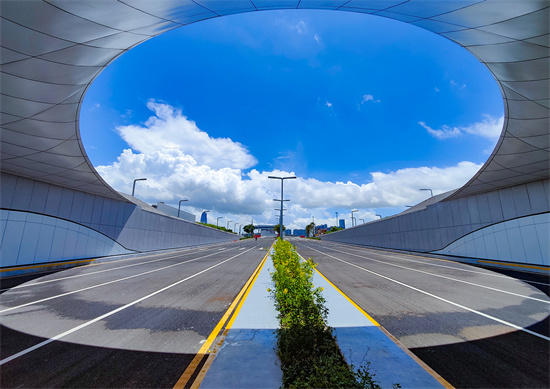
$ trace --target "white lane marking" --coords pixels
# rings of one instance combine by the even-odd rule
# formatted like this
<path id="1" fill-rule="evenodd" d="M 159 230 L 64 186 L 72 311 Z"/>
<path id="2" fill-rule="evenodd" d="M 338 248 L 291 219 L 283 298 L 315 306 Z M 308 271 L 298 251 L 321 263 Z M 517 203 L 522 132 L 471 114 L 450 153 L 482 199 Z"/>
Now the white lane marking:
<path id="1" fill-rule="evenodd" d="M 103 283 L 61 294 L 38 300 L 27 303 L 20 305 L 0 310 L 0 314 L 13 310 L 40 303 L 61 297 L 81 292 L 103 286 L 130 279 L 152 273 L 192 262 L 214 255 L 219 254 L 219 252 L 215 252 L 204 256 L 170 265 L 155 269 L 145 272 L 126 277 Z"/>
<path id="2" fill-rule="evenodd" d="M 438 264 L 432 262 L 437 261 L 442 261 L 453 262 L 458 265 L 460 264 L 467 265 L 476 265 L 473 264 L 456 261 L 426 257 L 422 256 L 422 253 L 414 254 L 407 254 L 405 253 L 399 254 L 405 256 L 411 256 L 423 258 L 431 262 L 419 261 L 414 261 L 416 260 L 402 258 L 388 253 L 397 254 L 392 252 L 381 250 L 377 250 L 367 247 L 362 248 L 338 243 L 334 242 L 330 245 L 325 243 L 323 248 L 331 248 L 331 245 L 340 246 L 353 251 L 364 252 L 365 250 L 372 251 L 376 254 L 385 256 L 407 262 L 413 262 L 433 266 L 474 273 L 486 276 L 501 278 L 510 278 L 510 276 L 503 275 L 494 273 L 490 273 L 466 269 L 459 267 Z M 518 280 L 529 283 L 550 286 L 550 284 L 513 277 Z M 507 270 L 513 270 L 512 268 Z"/>
<path id="3" fill-rule="evenodd" d="M 189 255 L 194 253 L 186 253 L 152 260 L 133 264 L 122 266 L 91 272 L 70 276 L 44 281 L 40 281 L 32 283 L 27 283 L 10 288 L 2 289 L 0 291 L 12 290 L 41 285 L 48 283 L 56 282 L 64 280 L 82 277 L 86 276 L 91 275 L 123 269 L 156 262 L 162 261 L 175 258 Z M 109 264 L 107 263 L 101 263 L 96 265 Z"/>
<path id="4" fill-rule="evenodd" d="M 251 250 L 250 249 L 218 263 L 188 277 L 158 290 L 143 297 L 98 317 L 62 333 L 24 350 L 0 361 L 0 366 L 46 345 L 62 338 L 90 325 L 112 315 L 132 306 L 182 283 L 208 271 L 225 263 Z"/>
<path id="5" fill-rule="evenodd" d="M 346 264 L 385 279 L 418 292 L 455 306 L 468 311 L 513 328 L 530 334 L 548 341 L 550 341 L 550 337 L 545 336 L 509 322 L 499 319 L 495 317 L 462 305 L 425 291 L 391 278 L 346 261 L 326 253 L 320 251 L 310 247 L 307 247 L 322 254 L 328 256 Z"/>
<path id="6" fill-rule="evenodd" d="M 442 278 L 454 281 L 463 283 L 474 286 L 491 290 L 502 293 L 513 295 L 519 297 L 533 300 L 548 304 L 550 304 L 550 300 L 545 300 L 512 292 L 507 291 L 496 288 L 462 280 L 446 276 L 428 272 L 412 268 L 383 261 L 360 255 L 334 249 L 330 249 L 336 252 L 353 256 L 376 262 L 381 263 L 385 265 L 392 266 L 433 276 Z"/>

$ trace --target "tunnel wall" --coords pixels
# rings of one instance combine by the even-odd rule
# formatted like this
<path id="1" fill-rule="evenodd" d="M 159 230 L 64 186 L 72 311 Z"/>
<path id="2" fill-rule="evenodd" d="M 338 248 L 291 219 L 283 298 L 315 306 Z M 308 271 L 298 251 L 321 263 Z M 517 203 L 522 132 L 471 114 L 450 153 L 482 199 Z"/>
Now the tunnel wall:
<path id="1" fill-rule="evenodd" d="M 135 204 L 78 191 L 8 174 L 2 173 L 0 177 L 1 192 L 0 197 L 0 259 L 2 268 L 7 267 L 122 254 L 128 253 L 177 248 L 235 240 L 235 235 L 177 218 L 148 211 Z"/>
<path id="2" fill-rule="evenodd" d="M 448 200 L 429 205 L 425 209 L 379 220 L 323 236 L 323 240 L 410 251 L 427 252 L 482 259 L 490 259 L 508 262 L 550 266 L 550 250 L 549 246 L 550 228 L 550 180 L 543 180 L 453 200 Z"/>

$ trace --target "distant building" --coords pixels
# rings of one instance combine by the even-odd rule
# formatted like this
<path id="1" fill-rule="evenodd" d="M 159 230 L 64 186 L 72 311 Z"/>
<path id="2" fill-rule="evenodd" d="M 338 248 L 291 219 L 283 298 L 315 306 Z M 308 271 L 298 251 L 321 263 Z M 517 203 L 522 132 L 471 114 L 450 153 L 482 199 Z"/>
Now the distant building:
<path id="1" fill-rule="evenodd" d="M 339 227 L 343 229 L 347 228 L 345 226 L 345 219 L 339 219 Z"/>
<path id="2" fill-rule="evenodd" d="M 328 227 L 327 224 L 321 224 L 323 225 L 319 225 L 315 226 L 315 228 L 314 233 L 317 234 L 321 232 L 323 230 L 325 230 L 326 231 Z"/>
<path id="3" fill-rule="evenodd" d="M 178 215 L 178 209 L 171 206 L 167 205 L 163 202 L 160 202 L 155 205 L 151 205 L 159 211 L 169 215 L 171 216 L 178 217 L 185 220 L 192 222 L 196 222 L 196 216 L 190 213 L 184 211 L 180 209 L 179 216 Z"/>
<path id="4" fill-rule="evenodd" d="M 290 236 L 292 235 L 292 231 L 288 229 L 286 230 L 284 230 L 284 235 L 286 236 Z"/>
<path id="5" fill-rule="evenodd" d="M 276 236 L 277 234 L 275 231 L 274 227 L 276 226 L 272 225 L 256 225 L 255 228 L 255 234 L 258 234 L 264 237 L 267 236 Z"/>
<path id="6" fill-rule="evenodd" d="M 205 224 L 209 223 L 207 221 L 207 212 L 203 212 L 201 216 L 200 222 Z"/>
<path id="7" fill-rule="evenodd" d="M 295 229 L 294 228 L 292 236 L 293 235 L 294 236 L 305 236 L 306 234 L 306 230 L 304 229 Z"/>

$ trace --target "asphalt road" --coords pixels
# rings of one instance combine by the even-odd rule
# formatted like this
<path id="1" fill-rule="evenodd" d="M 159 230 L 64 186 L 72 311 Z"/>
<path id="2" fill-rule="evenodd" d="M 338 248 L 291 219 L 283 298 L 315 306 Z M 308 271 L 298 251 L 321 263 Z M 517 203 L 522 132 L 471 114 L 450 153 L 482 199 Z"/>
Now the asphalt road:
<path id="1" fill-rule="evenodd" d="M 19 387 L 30 388 L 72 387 L 119 388 L 154 388 L 173 387 L 262 259 L 272 241 L 248 241 L 243 241 L 108 262 L 62 271 L 32 279 L 17 286 L 13 286 L 13 280 L 2 283 L 9 288 L 0 295 L 0 387 L 5 388 Z"/>
<path id="2" fill-rule="evenodd" d="M 549 330 L 550 300 L 548 296 L 549 278 L 542 276 L 535 276 L 519 272 L 499 272 L 469 265 L 426 257 L 386 252 L 354 246 L 304 239 L 290 239 L 304 258 L 313 258 L 318 264 L 318 270 L 337 286 L 415 354 L 456 388 L 550 388 L 549 365 L 550 335 Z"/>

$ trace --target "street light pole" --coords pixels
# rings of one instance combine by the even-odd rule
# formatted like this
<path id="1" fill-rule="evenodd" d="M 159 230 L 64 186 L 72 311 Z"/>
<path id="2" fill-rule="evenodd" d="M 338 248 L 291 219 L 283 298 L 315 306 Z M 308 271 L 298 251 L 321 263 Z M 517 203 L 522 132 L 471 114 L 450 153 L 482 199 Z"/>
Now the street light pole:
<path id="1" fill-rule="evenodd" d="M 180 213 L 181 203 L 189 200 L 187 199 L 183 199 L 185 200 L 181 200 L 179 201 L 178 210 L 178 218 L 180 217 Z"/>
<path id="2" fill-rule="evenodd" d="M 134 197 L 135 189 L 136 181 L 143 181 L 148 179 L 146 178 L 137 178 L 139 179 L 135 179 L 133 182 L 132 197 Z"/>
<path id="3" fill-rule="evenodd" d="M 355 220 L 354 216 L 353 215 L 354 212 L 358 212 L 358 210 L 354 209 L 356 210 L 352 210 L 351 212 L 352 226 L 352 227 L 355 226 L 354 220 Z"/>
<path id="4" fill-rule="evenodd" d="M 281 200 L 280 198 L 281 204 L 280 208 L 279 233 L 280 239 L 283 240 L 283 200 L 283 183 L 285 179 L 295 179 L 298 177 L 294 176 L 281 177 L 273 176 L 268 176 L 268 178 L 273 179 L 280 179 L 281 181 Z"/>
<path id="5" fill-rule="evenodd" d="M 228 220 L 227 225 L 227 227 L 225 228 L 229 229 L 229 223 L 233 221 L 232 220 Z"/>
<path id="6" fill-rule="evenodd" d="M 222 217 L 218 217 L 217 220 L 217 226 L 219 226 L 219 219 L 224 218 Z"/>
<path id="7" fill-rule="evenodd" d="M 421 191 L 430 191 L 431 195 L 430 197 L 433 197 L 433 193 L 432 189 L 426 188 L 424 189 L 418 189 Z"/>
<path id="8" fill-rule="evenodd" d="M 374 215 L 377 216 L 381 219 L 382 219 L 382 216 L 378 214 Z"/>
<path id="9" fill-rule="evenodd" d="M 362 224 L 364 224 L 364 219 L 358 219 L 362 221 Z"/>

